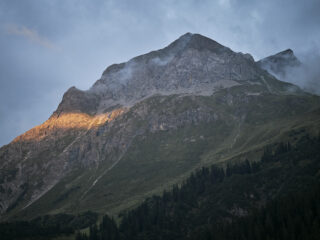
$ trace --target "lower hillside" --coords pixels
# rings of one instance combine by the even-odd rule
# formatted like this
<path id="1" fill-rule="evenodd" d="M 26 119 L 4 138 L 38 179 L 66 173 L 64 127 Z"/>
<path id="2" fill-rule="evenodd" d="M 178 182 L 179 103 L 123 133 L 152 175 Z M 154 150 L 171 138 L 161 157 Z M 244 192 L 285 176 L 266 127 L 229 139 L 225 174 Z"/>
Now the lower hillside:
<path id="1" fill-rule="evenodd" d="M 40 217 L 38 217 L 30 221 L 22 221 L 8 222 L 0 223 L 0 235 L 2 240 L 23 239 L 49 239 L 64 236 L 68 237 L 74 234 L 75 230 L 84 228 L 88 227 L 96 222 L 98 217 L 97 213 L 90 212 L 86 212 L 81 214 L 74 216 L 76 215 L 65 214 L 47 215 Z"/>
<path id="2" fill-rule="evenodd" d="M 154 196 L 147 199 L 135 209 L 120 214 L 121 220 L 118 226 L 113 219 L 105 216 L 100 224 L 91 226 L 89 235 L 78 232 L 76 240 L 87 239 L 226 239 L 319 239 L 320 213 L 320 138 L 311 138 L 307 135 L 294 143 L 283 143 L 267 147 L 259 163 L 246 161 L 238 164 L 228 165 L 225 169 L 214 166 L 210 168 L 203 168 L 193 173 L 182 185 L 173 187 L 171 191 L 166 191 L 160 196 Z"/>
<path id="3" fill-rule="evenodd" d="M 97 221 L 97 215 L 90 213 L 77 216 L 62 214 L 37 218 L 33 220 L 5 223 L 0 224 L 1 239 L 61 239 L 96 240 L 191 239 L 262 239 L 305 239 L 320 239 L 320 138 L 311 137 L 306 134 L 294 142 L 279 143 L 266 147 L 261 158 L 251 162 L 247 160 L 230 164 L 223 168 L 215 165 L 199 169 L 191 174 L 182 184 L 173 186 L 171 190 L 164 191 L 161 196 L 155 195 L 147 199 L 135 208 L 121 213 L 118 217 L 118 222 L 106 215 L 101 220 Z"/>
<path id="4" fill-rule="evenodd" d="M 210 96 L 175 95 L 165 96 L 153 96 L 142 101 L 133 106 L 115 120 L 102 125 L 96 129 L 92 129 L 86 134 L 80 136 L 65 153 L 63 159 L 71 164 L 66 170 L 66 176 L 59 175 L 59 181 L 42 196 L 29 204 L 27 192 L 38 187 L 30 177 L 29 185 L 21 185 L 20 190 L 24 189 L 26 194 L 21 194 L 2 217 L 1 221 L 18 219 L 29 220 L 38 216 L 49 214 L 66 213 L 75 215 L 84 211 L 91 211 L 103 214 L 116 215 L 120 212 L 137 206 L 147 197 L 158 195 L 175 184 L 179 184 L 198 168 L 214 164 L 223 166 L 228 162 L 244 161 L 247 157 L 250 161 L 257 161 L 260 157 L 265 146 L 273 143 L 293 141 L 307 132 L 311 134 L 317 133 L 320 128 L 319 97 L 306 95 L 283 95 L 267 94 L 253 95 L 249 93 L 260 90 L 249 86 L 239 86 L 229 89 L 223 89 Z M 44 162 L 49 162 L 58 167 L 63 166 L 53 158 L 48 159 L 44 151 L 44 158 L 38 158 Z M 92 161 L 93 165 L 81 165 L 88 160 Z M 5 180 L 7 187 L 11 180 Z"/>

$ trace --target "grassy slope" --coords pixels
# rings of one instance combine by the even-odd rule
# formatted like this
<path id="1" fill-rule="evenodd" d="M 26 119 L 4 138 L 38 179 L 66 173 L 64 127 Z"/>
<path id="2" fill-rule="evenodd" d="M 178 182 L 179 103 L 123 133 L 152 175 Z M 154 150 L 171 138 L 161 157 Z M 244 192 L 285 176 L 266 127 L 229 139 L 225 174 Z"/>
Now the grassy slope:
<path id="1" fill-rule="evenodd" d="M 173 109 L 177 113 L 201 106 L 207 107 L 219 115 L 219 119 L 213 122 L 205 122 L 187 125 L 174 130 L 148 133 L 135 139 L 127 152 L 116 166 L 99 180 L 95 186 L 83 197 L 83 193 L 91 186 L 94 181 L 110 164 L 102 163 L 98 169 L 80 170 L 71 174 L 33 205 L 22 213 L 25 218 L 46 213 L 68 212 L 75 213 L 89 209 L 103 213 L 115 214 L 124 209 L 130 208 L 141 202 L 145 197 L 162 191 L 175 183 L 181 182 L 192 171 L 200 166 L 218 163 L 223 165 L 227 161 L 236 161 L 246 158 L 253 159 L 261 155 L 261 150 L 265 145 L 289 139 L 294 139 L 307 132 L 311 134 L 318 134 L 320 127 L 319 98 L 314 96 L 280 95 L 246 96 L 242 88 L 234 88 L 230 90 L 224 90 L 212 97 L 186 97 Z M 175 98 L 175 96 L 155 97 L 150 100 L 157 112 L 166 111 L 168 102 Z M 137 125 L 147 124 L 142 120 L 138 120 Z M 226 100 L 227 95 L 232 96 Z"/>
<path id="2" fill-rule="evenodd" d="M 258 231 L 253 233 L 261 236 L 250 239 L 280 239 L 278 233 L 282 234 L 284 229 L 291 230 L 295 239 L 319 239 L 310 237 L 311 226 L 319 227 L 319 217 L 316 213 L 316 206 L 303 198 L 311 192 L 319 190 L 320 176 L 320 164 L 319 160 L 320 154 L 320 138 L 312 138 L 305 132 L 293 145 L 279 144 L 272 149 L 270 154 L 265 154 L 262 161 L 255 159 L 255 164 L 243 163 L 229 166 L 224 178 L 217 174 L 219 172 L 215 166 L 214 171 L 204 168 L 195 172 L 184 182 L 180 188 L 174 187 L 161 196 L 154 196 L 145 200 L 141 205 L 131 211 L 122 214 L 122 219 L 119 230 L 124 239 L 249 239 L 240 235 L 252 232 L 252 225 L 260 225 Z M 237 235 L 233 225 L 228 226 L 233 232 L 232 238 L 221 224 L 227 226 L 230 221 L 246 220 L 245 216 L 256 215 L 258 210 L 267 205 L 268 214 L 273 214 L 272 223 L 276 231 L 270 231 L 270 226 L 264 221 L 255 221 L 256 217 L 252 218 L 253 222 L 247 222 L 246 230 Z M 300 235 L 289 227 L 288 218 L 294 219 L 294 225 L 299 229 Z M 281 207 L 270 209 L 270 203 L 281 200 Z M 309 233 L 309 237 L 305 238 L 301 231 L 302 224 L 308 224 L 305 233 Z M 310 221 L 310 210 L 318 217 L 318 223 Z M 227 233 L 223 238 L 218 235 L 221 231 Z M 260 219 L 266 219 L 266 212 L 260 215 Z M 206 233 L 211 229 L 211 238 L 206 237 Z M 313 229 L 314 232 L 319 234 L 319 230 Z M 300 203 L 295 200 L 300 197 Z M 318 200 L 313 199 L 313 204 Z M 286 239 L 292 239 L 289 235 Z M 262 228 L 265 223 L 266 229 Z"/>

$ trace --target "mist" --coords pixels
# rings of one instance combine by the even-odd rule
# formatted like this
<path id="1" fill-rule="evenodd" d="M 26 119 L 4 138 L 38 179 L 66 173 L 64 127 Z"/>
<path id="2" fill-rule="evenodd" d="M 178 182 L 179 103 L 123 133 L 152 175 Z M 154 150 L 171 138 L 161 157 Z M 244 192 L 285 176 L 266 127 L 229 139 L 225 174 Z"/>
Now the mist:
<path id="1" fill-rule="evenodd" d="M 299 66 L 293 67 L 287 67 L 285 76 L 282 80 L 295 84 L 302 88 L 304 90 L 314 94 L 320 95 L 320 52 L 316 49 L 308 51 L 302 54 L 298 57 L 301 63 Z"/>

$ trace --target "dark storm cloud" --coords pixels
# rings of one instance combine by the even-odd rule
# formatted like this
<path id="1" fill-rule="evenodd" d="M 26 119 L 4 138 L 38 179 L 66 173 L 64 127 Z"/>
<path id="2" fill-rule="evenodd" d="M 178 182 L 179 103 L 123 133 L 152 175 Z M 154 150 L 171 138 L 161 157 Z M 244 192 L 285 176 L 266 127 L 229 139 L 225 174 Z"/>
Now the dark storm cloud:
<path id="1" fill-rule="evenodd" d="M 169 0 L 160 1 L 142 0 L 132 1 L 128 0 L 110 1 L 97 0 L 93 1 L 79 0 L 1 0 L 0 5 L 0 122 L 1 131 L 0 145 L 7 143 L 16 136 L 47 119 L 57 106 L 63 94 L 72 84 L 82 89 L 87 89 L 99 78 L 101 73 L 109 64 L 125 61 L 139 54 L 163 47 L 186 32 L 197 32 L 212 38 L 236 51 L 248 52 L 258 59 L 291 47 L 300 56 L 306 56 L 306 53 L 318 53 L 320 48 L 320 14 L 320 1 L 313 0 L 303 1 L 294 0 L 272 1 L 229 0 L 209 1 L 183 0 L 179 1 Z M 316 57 L 310 59 L 320 59 Z"/>

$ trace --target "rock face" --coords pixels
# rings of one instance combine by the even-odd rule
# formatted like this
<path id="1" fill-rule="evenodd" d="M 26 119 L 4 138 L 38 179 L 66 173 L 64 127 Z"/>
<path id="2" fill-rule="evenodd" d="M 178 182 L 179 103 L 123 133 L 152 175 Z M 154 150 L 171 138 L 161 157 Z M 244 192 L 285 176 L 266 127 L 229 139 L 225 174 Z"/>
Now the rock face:
<path id="1" fill-rule="evenodd" d="M 156 94 L 166 95 L 179 94 L 213 95 L 211 94 L 219 89 L 244 84 L 266 85 L 264 79 L 273 78 L 261 70 L 254 62 L 253 58 L 248 54 L 236 53 L 214 41 L 198 34 L 187 33 L 163 49 L 136 57 L 125 63 L 110 65 L 103 73 L 101 79 L 96 82 L 88 91 L 83 92 L 74 88 L 69 89 L 58 109 L 57 112 L 75 110 L 79 110 L 89 113 L 102 113 L 115 105 L 132 106 L 139 101 Z M 280 89 L 271 87 L 270 91 Z"/>
<path id="2" fill-rule="evenodd" d="M 251 81 L 257 81 L 258 71 L 254 66 L 252 57 L 238 53 L 238 54 L 212 40 L 197 34 L 185 34 L 166 48 L 137 57 L 124 64 L 113 65 L 106 69 L 100 80 L 94 84 L 90 91 L 100 93 L 104 99 L 111 99 L 115 101 L 124 101 L 124 103 L 134 103 L 145 97 L 158 93 L 166 95 L 177 93 L 192 93 L 210 95 L 218 87 L 228 87 Z"/>
<path id="3" fill-rule="evenodd" d="M 253 151 L 254 147 L 261 148 L 269 138 L 275 139 L 280 133 L 280 124 L 272 126 L 273 119 L 286 119 L 309 111 L 317 106 L 319 100 L 306 95 L 296 86 L 279 81 L 259 66 L 249 54 L 236 53 L 214 41 L 198 34 L 187 33 L 163 49 L 133 58 L 128 62 L 109 66 L 103 73 L 101 78 L 88 91 L 82 91 L 72 87 L 64 95 L 62 101 L 54 113 L 45 123 L 30 130 L 0 149 L 0 211 L 3 220 L 17 216 L 29 217 L 52 212 L 78 212 L 80 206 L 82 210 L 111 211 L 115 212 L 135 204 L 143 195 L 161 190 L 170 183 L 180 181 L 184 174 L 196 167 L 208 162 L 225 161 L 240 153 Z M 267 124 L 271 124 L 273 130 L 267 133 L 259 131 Z M 237 144 L 242 137 L 242 144 Z M 247 137 L 249 131 L 252 137 Z"/>
<path id="4" fill-rule="evenodd" d="M 274 55 L 264 58 L 257 62 L 260 67 L 266 70 L 272 74 L 280 78 L 281 79 L 285 79 L 286 75 L 286 73 L 290 68 L 294 68 L 299 66 L 302 64 L 301 63 L 290 48 Z"/>

